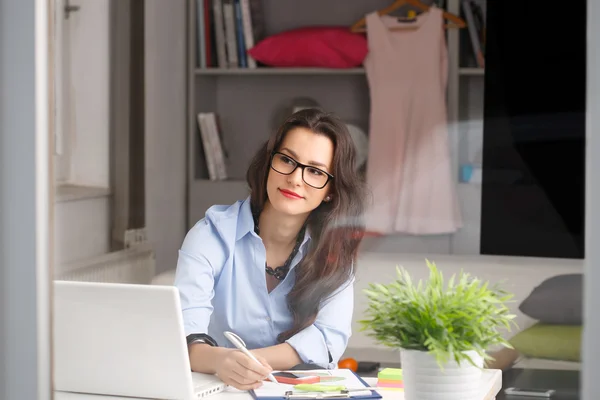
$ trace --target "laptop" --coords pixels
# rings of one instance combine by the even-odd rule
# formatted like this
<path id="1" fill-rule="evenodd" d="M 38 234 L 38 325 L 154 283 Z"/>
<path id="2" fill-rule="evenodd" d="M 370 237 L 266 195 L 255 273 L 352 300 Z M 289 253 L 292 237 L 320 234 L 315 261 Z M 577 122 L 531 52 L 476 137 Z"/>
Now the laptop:
<path id="1" fill-rule="evenodd" d="M 159 399 L 195 400 L 223 391 L 227 386 L 216 376 L 191 372 L 177 287 L 108 283 L 54 281 L 53 331 L 54 389 L 59 391 Z"/>

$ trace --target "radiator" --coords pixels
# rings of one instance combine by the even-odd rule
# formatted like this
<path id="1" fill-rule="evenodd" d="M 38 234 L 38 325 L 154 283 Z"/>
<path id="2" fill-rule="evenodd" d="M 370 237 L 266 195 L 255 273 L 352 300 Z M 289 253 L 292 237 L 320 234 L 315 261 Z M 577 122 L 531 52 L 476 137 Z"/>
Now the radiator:
<path id="1" fill-rule="evenodd" d="M 83 260 L 69 263 L 61 267 L 64 272 L 55 278 L 59 280 L 96 282 L 119 283 L 150 284 L 155 274 L 155 259 L 154 252 L 149 243 L 141 243 L 126 249 Z"/>

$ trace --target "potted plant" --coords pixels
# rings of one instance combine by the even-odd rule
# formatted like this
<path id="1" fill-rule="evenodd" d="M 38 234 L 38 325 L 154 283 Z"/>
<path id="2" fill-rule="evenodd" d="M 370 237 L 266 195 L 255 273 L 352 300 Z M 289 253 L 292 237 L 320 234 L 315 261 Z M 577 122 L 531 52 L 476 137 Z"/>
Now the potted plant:
<path id="1" fill-rule="evenodd" d="M 479 400 L 479 379 L 486 359 L 492 359 L 485 351 L 492 345 L 512 346 L 501 336 L 500 327 L 509 330 L 514 318 L 506 304 L 513 296 L 496 286 L 492 287 L 467 273 L 461 272 L 451 277 L 445 285 L 442 273 L 433 262 L 425 260 L 430 272 L 428 281 L 414 284 L 406 270 L 397 267 L 398 279 L 388 284 L 370 284 L 365 293 L 368 299 L 366 319 L 359 321 L 362 331 L 369 330 L 368 335 L 383 345 L 399 349 L 400 354 L 406 400 L 435 399 Z"/>

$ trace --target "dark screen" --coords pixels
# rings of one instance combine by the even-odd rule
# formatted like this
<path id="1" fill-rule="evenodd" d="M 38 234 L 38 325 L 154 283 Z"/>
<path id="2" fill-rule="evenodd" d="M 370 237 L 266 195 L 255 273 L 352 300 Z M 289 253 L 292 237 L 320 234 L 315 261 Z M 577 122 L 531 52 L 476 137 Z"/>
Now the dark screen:
<path id="1" fill-rule="evenodd" d="M 530 1 L 516 3 L 495 0 L 487 2 L 487 33 L 485 81 L 482 205 L 480 250 L 482 254 L 569 258 L 584 258 L 585 140 L 586 30 L 586 1 L 576 0 L 567 3 L 552 1 L 542 3 Z"/>

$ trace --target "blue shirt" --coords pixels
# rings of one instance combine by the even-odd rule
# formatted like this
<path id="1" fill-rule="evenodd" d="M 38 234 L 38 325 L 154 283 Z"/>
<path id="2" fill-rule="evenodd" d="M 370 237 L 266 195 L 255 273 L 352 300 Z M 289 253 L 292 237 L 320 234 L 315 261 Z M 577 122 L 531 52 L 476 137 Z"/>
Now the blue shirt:
<path id="1" fill-rule="evenodd" d="M 180 250 L 176 272 L 175 284 L 179 290 L 183 315 L 185 334 L 204 333 L 215 339 L 220 346 L 233 347 L 223 335 L 223 331 L 232 331 L 242 338 L 249 349 L 262 348 L 278 344 L 277 336 L 292 326 L 292 316 L 288 309 L 286 297 L 292 288 L 295 280 L 295 267 L 307 251 L 310 240 L 308 229 L 298 253 L 292 261 L 289 273 L 284 280 L 269 293 L 267 289 L 265 276 L 266 252 L 262 239 L 255 233 L 249 198 L 229 206 L 211 206 L 204 216 L 187 234 Z M 294 348 L 304 363 L 313 363 L 326 368 L 335 368 L 347 345 L 351 332 L 354 297 L 353 279 L 323 301 L 315 322 L 286 341 Z"/>

